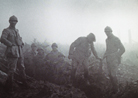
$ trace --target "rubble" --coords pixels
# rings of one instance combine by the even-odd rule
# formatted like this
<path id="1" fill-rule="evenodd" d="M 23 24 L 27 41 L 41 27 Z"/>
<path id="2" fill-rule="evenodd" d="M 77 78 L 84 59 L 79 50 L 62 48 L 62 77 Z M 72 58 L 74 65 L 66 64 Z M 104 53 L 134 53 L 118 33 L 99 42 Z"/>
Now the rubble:
<path id="1" fill-rule="evenodd" d="M 11 93 L 13 94 L 9 94 L 9 92 L 4 91 L 4 88 L 0 88 L 0 96 L 3 96 L 3 98 L 12 98 L 10 97 L 15 98 L 87 98 L 84 92 L 79 89 L 75 88 L 72 86 L 63 86 L 59 85 L 61 86 L 45 81 L 38 81 L 34 80 L 36 81 L 29 82 L 29 86 L 31 87 L 28 87 L 24 88 L 23 86 L 16 83 L 14 83 L 14 92 Z"/>
<path id="2" fill-rule="evenodd" d="M 68 62 L 64 62 L 64 63 L 59 69 L 56 73 L 51 65 L 46 65 L 42 66 L 42 70 L 40 70 L 41 77 L 39 77 L 39 79 L 34 78 L 36 77 L 27 76 L 27 80 L 29 85 L 29 87 L 25 87 L 20 81 L 20 77 L 18 74 L 18 69 L 16 73 L 15 72 L 14 88 L 13 92 L 8 92 L 6 91 L 4 86 L 3 85 L 5 81 L 7 76 L 6 74 L 8 69 L 7 62 L 6 60 L 1 57 L 0 58 L 0 85 L 0 98 L 138 98 L 138 66 L 136 65 L 130 65 L 126 62 L 122 62 L 119 66 L 118 68 L 119 68 L 117 75 L 119 84 L 119 89 L 117 93 L 115 94 L 112 93 L 112 87 L 110 81 L 110 77 L 109 79 L 108 74 L 107 67 L 105 61 L 100 62 L 95 59 L 92 59 L 92 61 L 89 67 L 89 78 L 90 84 L 88 85 L 84 79 L 83 72 L 83 67 L 79 66 L 79 69 L 77 70 L 76 79 L 74 83 L 71 82 L 70 77 L 71 70 L 71 66 Z"/>

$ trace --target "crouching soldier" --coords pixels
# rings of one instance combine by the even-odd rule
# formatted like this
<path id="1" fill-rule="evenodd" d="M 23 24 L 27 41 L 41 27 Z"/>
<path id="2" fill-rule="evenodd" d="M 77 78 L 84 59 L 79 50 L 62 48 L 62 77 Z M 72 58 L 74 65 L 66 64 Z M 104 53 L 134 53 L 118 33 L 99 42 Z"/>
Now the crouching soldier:
<path id="1" fill-rule="evenodd" d="M 23 50 L 22 48 L 24 44 L 23 45 L 22 39 L 19 34 L 18 28 L 17 30 L 15 27 L 18 21 L 17 17 L 13 16 L 12 15 L 9 19 L 9 23 L 10 23 L 9 27 L 3 30 L 1 37 L 1 42 L 7 46 L 5 53 L 6 57 L 7 57 L 9 69 L 8 72 L 8 76 L 7 83 L 5 83 L 9 86 L 9 90 L 12 90 L 13 86 L 14 74 L 16 70 L 17 67 L 19 69 L 19 73 L 22 78 L 22 81 L 25 85 L 26 83 L 26 77 L 24 63 Z"/>

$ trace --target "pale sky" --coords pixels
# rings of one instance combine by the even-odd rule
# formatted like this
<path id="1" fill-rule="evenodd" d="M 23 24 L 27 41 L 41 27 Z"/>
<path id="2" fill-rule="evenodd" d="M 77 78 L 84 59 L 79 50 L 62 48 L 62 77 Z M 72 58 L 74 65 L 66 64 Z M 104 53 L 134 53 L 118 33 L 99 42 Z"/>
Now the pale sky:
<path id="1" fill-rule="evenodd" d="M 1 33 L 3 29 L 8 27 L 9 25 L 8 21 L 10 16 L 14 15 L 17 16 L 17 17 L 19 21 L 16 26 L 19 30 L 22 37 L 24 41 L 29 43 L 33 41 L 35 37 L 38 41 L 42 42 L 46 40 L 52 43 L 55 42 L 65 44 L 70 44 L 76 39 L 81 36 L 86 36 L 91 32 L 95 34 L 97 42 L 104 43 L 105 43 L 106 36 L 104 32 L 104 28 L 109 25 L 113 30 L 114 35 L 120 37 L 121 41 L 124 42 L 128 42 L 128 31 L 130 31 L 131 32 L 132 40 L 138 43 L 138 0 L 0 0 L 0 31 Z"/>

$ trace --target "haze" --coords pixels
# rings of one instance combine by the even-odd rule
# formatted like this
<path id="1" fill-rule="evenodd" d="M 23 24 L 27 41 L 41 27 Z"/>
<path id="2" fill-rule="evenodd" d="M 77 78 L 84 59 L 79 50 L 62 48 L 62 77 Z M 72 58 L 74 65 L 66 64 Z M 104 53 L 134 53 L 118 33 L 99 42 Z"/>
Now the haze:
<path id="1" fill-rule="evenodd" d="M 136 0 L 0 0 L 0 31 L 1 33 L 3 29 L 8 27 L 9 25 L 8 21 L 10 16 L 14 15 L 18 17 L 19 22 L 18 22 L 16 27 L 20 30 L 20 34 L 25 42 L 30 43 L 32 42 L 35 37 L 38 41 L 42 42 L 46 40 L 51 43 L 55 42 L 63 44 L 70 44 L 76 39 L 81 36 L 86 36 L 91 32 L 95 34 L 96 36 L 96 41 L 100 43 L 105 43 L 106 36 L 104 32 L 104 27 L 109 26 L 113 29 L 113 33 L 120 38 L 123 43 L 128 42 L 129 40 L 128 36 L 128 32 L 132 33 L 131 34 L 131 37 L 133 42 L 138 42 L 138 38 L 137 40 L 138 34 L 138 1 Z"/>

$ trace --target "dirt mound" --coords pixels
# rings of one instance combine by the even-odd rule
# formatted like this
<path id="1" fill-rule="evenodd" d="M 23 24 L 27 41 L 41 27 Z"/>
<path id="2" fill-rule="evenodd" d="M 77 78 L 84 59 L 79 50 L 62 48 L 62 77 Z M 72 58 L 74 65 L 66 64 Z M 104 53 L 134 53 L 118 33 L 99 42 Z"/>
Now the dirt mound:
<path id="1" fill-rule="evenodd" d="M 74 86 L 69 85 L 63 86 L 63 85 L 61 86 L 50 83 L 46 81 L 38 81 L 34 80 L 36 81 L 28 82 L 29 86 L 30 87 L 26 87 L 20 83 L 21 84 L 17 83 L 14 83 L 14 85 L 13 92 L 8 92 L 1 87 L 0 90 L 0 98 L 87 98 L 84 92 L 79 89 L 72 87 Z"/>

